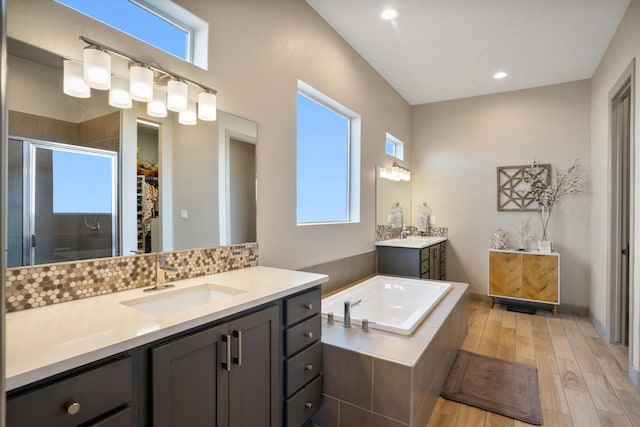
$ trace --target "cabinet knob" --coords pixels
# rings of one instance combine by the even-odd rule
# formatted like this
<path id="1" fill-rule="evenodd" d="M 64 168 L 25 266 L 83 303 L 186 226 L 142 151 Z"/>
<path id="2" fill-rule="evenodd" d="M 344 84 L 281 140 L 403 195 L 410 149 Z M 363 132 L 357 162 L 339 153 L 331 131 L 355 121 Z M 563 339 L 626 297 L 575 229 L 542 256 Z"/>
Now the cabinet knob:
<path id="1" fill-rule="evenodd" d="M 313 403 L 311 402 L 306 402 L 305 405 L 306 408 L 311 408 L 313 407 Z"/>
<path id="2" fill-rule="evenodd" d="M 311 331 L 307 331 L 309 332 L 305 332 L 304 335 L 308 338 L 312 338 L 313 336 L 313 332 Z"/>
<path id="3" fill-rule="evenodd" d="M 70 415 L 74 415 L 78 413 L 80 409 L 80 403 L 78 402 L 69 402 L 64 405 L 65 412 Z"/>
<path id="4" fill-rule="evenodd" d="M 306 364 L 304 368 L 307 371 L 312 371 L 313 369 L 313 365 L 311 364 Z"/>
<path id="5" fill-rule="evenodd" d="M 313 304 L 309 303 L 305 303 L 307 304 L 304 304 L 304 309 L 305 307 L 308 311 L 309 310 L 313 309 Z"/>

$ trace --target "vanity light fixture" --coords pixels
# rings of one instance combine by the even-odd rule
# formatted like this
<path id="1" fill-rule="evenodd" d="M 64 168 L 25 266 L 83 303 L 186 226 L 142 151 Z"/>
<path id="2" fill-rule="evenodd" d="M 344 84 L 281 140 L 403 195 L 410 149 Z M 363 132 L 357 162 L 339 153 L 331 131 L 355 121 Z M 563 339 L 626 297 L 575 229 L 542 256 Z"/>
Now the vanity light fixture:
<path id="1" fill-rule="evenodd" d="M 400 166 L 395 162 L 391 168 L 381 167 L 379 172 L 380 178 L 387 179 L 393 181 L 410 181 L 411 175 L 409 169 Z"/>
<path id="2" fill-rule="evenodd" d="M 129 82 L 125 79 L 115 75 L 111 77 L 111 88 L 109 92 L 109 104 L 115 108 L 119 108 L 128 109 L 132 107 L 132 100 L 129 94 Z"/>
<path id="3" fill-rule="evenodd" d="M 507 73 L 502 71 L 498 71 L 500 72 L 496 72 L 493 77 L 495 79 L 501 79 L 506 77 L 507 75 Z"/>
<path id="4" fill-rule="evenodd" d="M 88 45 L 83 52 L 83 64 L 69 60 L 64 60 L 64 94 L 81 98 L 90 98 L 92 88 L 104 90 L 111 89 L 109 101 L 112 106 L 119 108 L 130 108 L 133 100 L 149 103 L 147 113 L 153 117 L 166 117 L 168 109 L 180 113 L 179 122 L 185 124 L 196 124 L 198 119 L 209 121 L 215 121 L 217 117 L 217 91 L 211 88 L 172 72 L 157 64 L 149 64 L 121 51 L 80 35 L 79 39 Z M 111 53 L 129 61 L 129 84 L 127 88 L 121 76 L 111 76 Z M 198 97 L 199 108 L 196 108 L 196 101 L 188 99 L 189 85 L 197 87 L 200 91 Z M 169 79 L 167 88 L 154 87 L 154 79 Z"/>
<path id="5" fill-rule="evenodd" d="M 179 112 L 179 123 L 185 125 L 193 125 L 197 124 L 196 106 L 196 102 L 192 100 L 188 100 L 187 107 L 186 111 Z"/>
<path id="6" fill-rule="evenodd" d="M 83 64 L 69 60 L 63 60 L 63 92 L 68 95 L 79 98 L 89 98 L 91 94 L 91 89 L 85 82 L 83 74 Z"/>
<path id="7" fill-rule="evenodd" d="M 396 19 L 399 15 L 399 11 L 397 9 L 391 8 L 386 8 L 381 12 L 380 16 L 383 20 L 387 20 L 388 21 Z"/>
<path id="8" fill-rule="evenodd" d="M 109 90 L 111 86 L 111 57 L 106 51 L 106 50 L 96 45 L 88 45 L 83 52 L 83 73 L 84 79 L 87 85 L 92 88 L 102 90 Z"/>
<path id="9" fill-rule="evenodd" d="M 160 127 L 160 123 L 158 123 L 151 121 L 139 118 L 137 118 L 136 121 L 137 123 L 153 127 L 158 128 Z"/>
<path id="10" fill-rule="evenodd" d="M 198 119 L 205 121 L 215 121 L 217 118 L 217 98 L 216 94 L 210 91 L 204 91 L 199 93 L 198 98 Z"/>
<path id="11" fill-rule="evenodd" d="M 185 82 L 180 80 L 173 79 L 168 82 L 167 87 L 167 109 L 171 111 L 178 112 L 182 112 L 187 109 L 188 91 L 188 87 Z"/>
<path id="12" fill-rule="evenodd" d="M 149 116 L 161 118 L 167 117 L 167 105 L 166 101 L 167 97 L 166 88 L 155 87 L 153 91 L 153 97 L 152 101 L 147 104 L 147 113 Z"/>

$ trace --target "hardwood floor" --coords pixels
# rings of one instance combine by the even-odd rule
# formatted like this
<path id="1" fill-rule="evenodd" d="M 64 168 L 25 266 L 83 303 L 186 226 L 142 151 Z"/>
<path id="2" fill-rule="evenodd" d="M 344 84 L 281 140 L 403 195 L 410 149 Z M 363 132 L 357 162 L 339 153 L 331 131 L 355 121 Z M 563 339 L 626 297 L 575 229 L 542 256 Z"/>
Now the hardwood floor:
<path id="1" fill-rule="evenodd" d="M 492 310 L 486 302 L 472 301 L 470 305 L 469 331 L 462 348 L 477 353 L 537 366 L 540 398 L 544 427 L 576 427 L 599 426 L 611 427 L 640 426 L 640 390 L 627 378 L 628 356 L 626 347 L 605 344 L 587 317 L 559 313 L 556 319 L 547 311 L 534 315 L 510 312 L 498 303 Z M 528 424 L 458 403 L 439 398 L 428 427 L 496 426 L 522 427 Z"/>

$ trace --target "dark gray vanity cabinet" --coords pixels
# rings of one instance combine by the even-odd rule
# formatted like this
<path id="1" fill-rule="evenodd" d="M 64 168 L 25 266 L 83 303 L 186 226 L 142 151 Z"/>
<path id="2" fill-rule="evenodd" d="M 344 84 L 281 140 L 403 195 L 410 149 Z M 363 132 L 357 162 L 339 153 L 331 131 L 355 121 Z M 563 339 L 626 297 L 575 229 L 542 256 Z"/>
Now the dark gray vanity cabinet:
<path id="1" fill-rule="evenodd" d="M 441 280 L 446 280 L 446 241 L 422 248 L 414 248 L 383 246 L 377 246 L 378 273 L 401 276 L 415 277 L 424 279 Z"/>
<path id="2" fill-rule="evenodd" d="M 284 400 L 285 426 L 290 427 L 302 427 L 316 413 L 322 404 L 322 344 L 320 340 L 322 331 L 320 314 L 321 304 L 321 291 L 320 286 L 288 298 L 284 302 L 284 336 L 285 340 L 283 348 L 284 366 Z"/>
<path id="3" fill-rule="evenodd" d="M 7 397 L 7 414 L 6 423 L 8 427 L 37 427 L 90 425 L 106 427 L 111 426 L 127 427 L 136 425 L 134 418 L 137 409 L 133 403 L 137 397 L 135 389 L 135 357 L 126 355 L 81 370 L 77 370 L 62 377 L 52 378 L 47 382 L 10 392 Z"/>
<path id="4" fill-rule="evenodd" d="M 281 375 L 279 354 L 280 344 L 280 323 L 279 306 L 274 305 L 223 324 L 150 348 L 152 425 L 157 427 L 170 426 L 254 426 L 275 427 L 281 425 L 280 394 Z"/>

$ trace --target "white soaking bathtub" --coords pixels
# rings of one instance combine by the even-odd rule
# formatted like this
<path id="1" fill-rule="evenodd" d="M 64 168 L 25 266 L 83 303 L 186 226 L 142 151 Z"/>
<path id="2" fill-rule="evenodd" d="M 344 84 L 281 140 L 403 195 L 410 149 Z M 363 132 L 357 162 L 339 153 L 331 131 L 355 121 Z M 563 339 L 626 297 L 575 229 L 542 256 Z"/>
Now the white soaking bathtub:
<path id="1" fill-rule="evenodd" d="M 452 285 L 446 282 L 378 275 L 322 300 L 322 314 L 334 313 L 334 321 L 342 322 L 343 318 L 345 301 L 351 301 L 351 319 L 353 327 L 360 327 L 362 318 L 372 322 L 369 327 L 403 335 L 411 335 L 429 313 L 448 292 Z"/>

